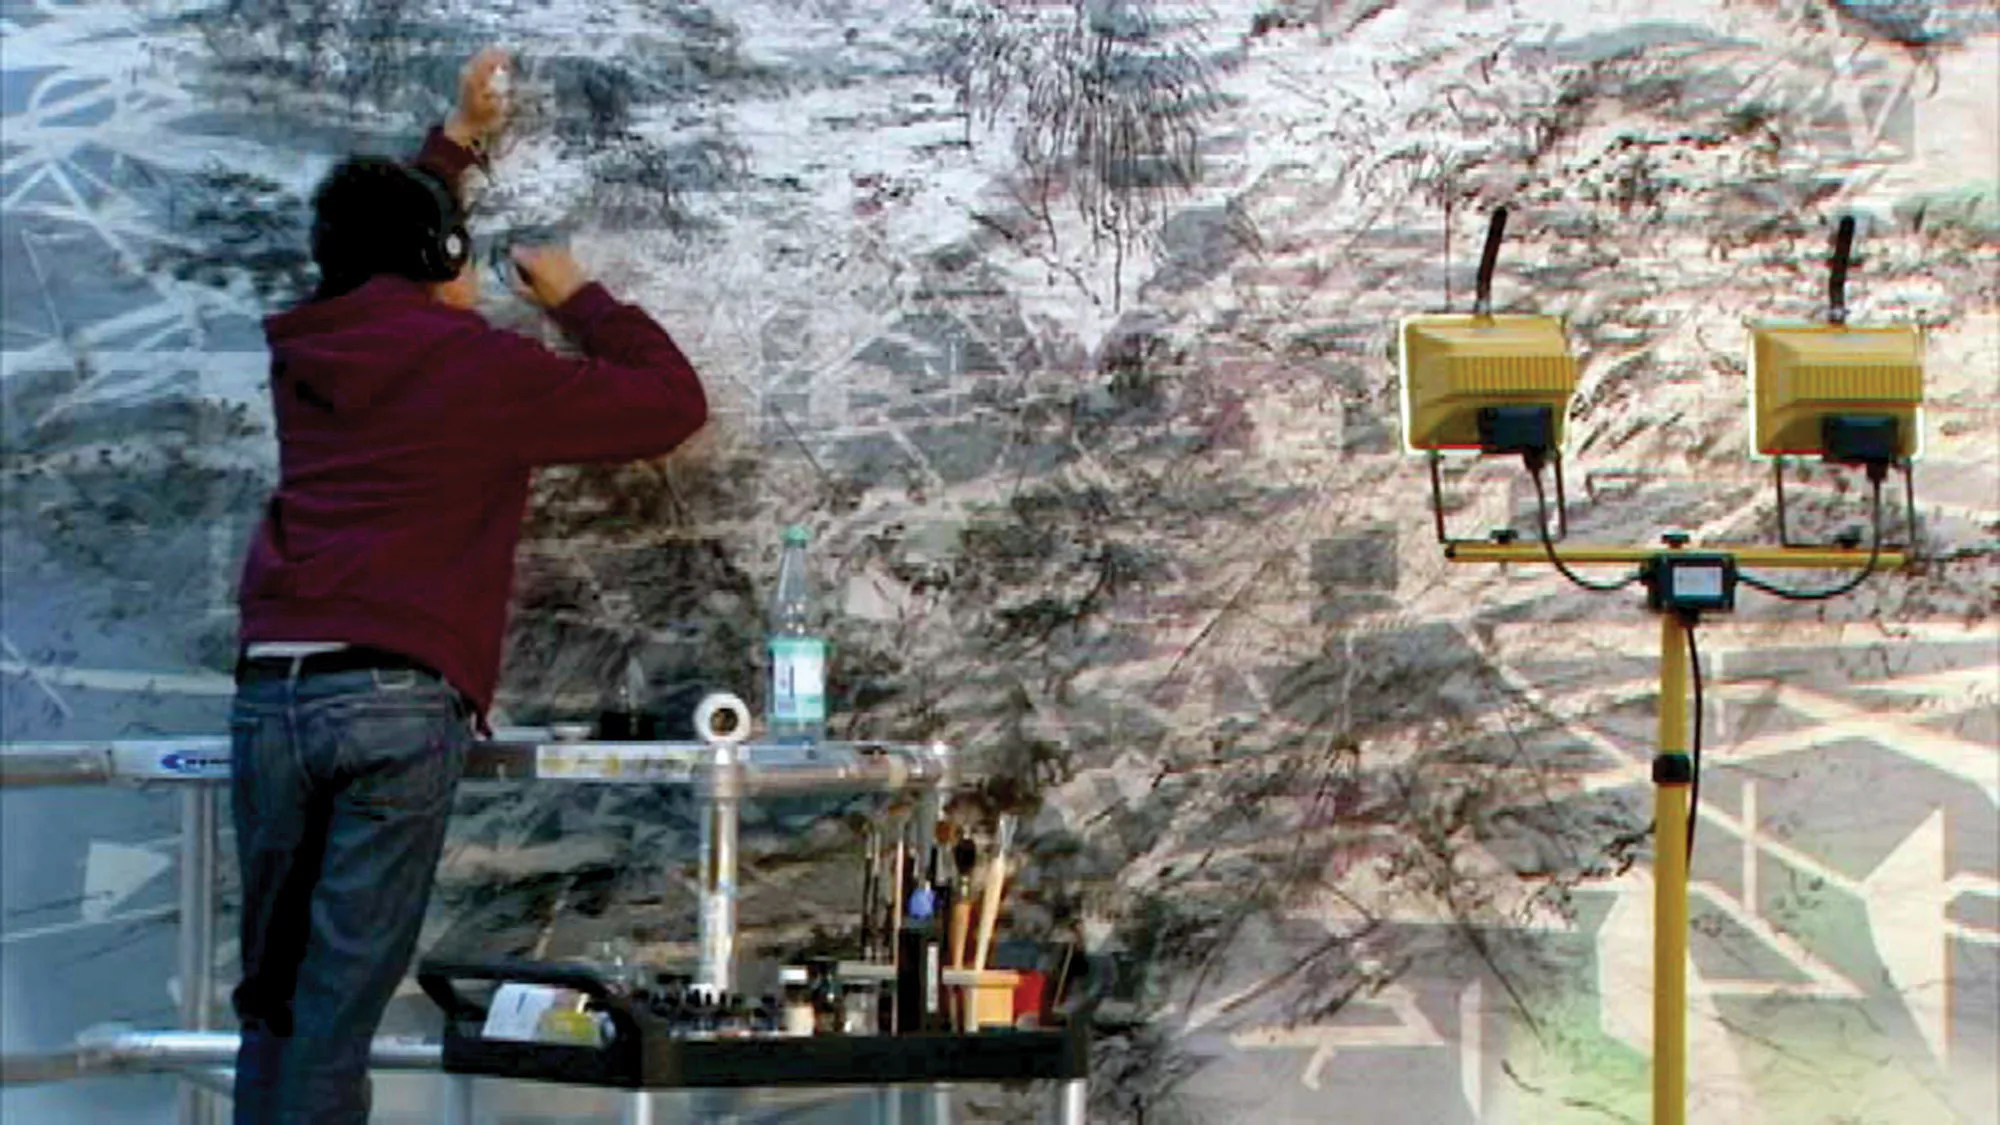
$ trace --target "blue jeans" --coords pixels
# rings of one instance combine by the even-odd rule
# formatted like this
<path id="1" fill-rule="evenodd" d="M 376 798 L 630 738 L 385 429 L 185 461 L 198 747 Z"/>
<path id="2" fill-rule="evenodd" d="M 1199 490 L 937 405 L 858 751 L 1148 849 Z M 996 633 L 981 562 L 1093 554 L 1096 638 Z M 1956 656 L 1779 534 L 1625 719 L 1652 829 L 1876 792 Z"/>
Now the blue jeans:
<path id="1" fill-rule="evenodd" d="M 234 817 L 243 892 L 241 939 L 242 981 L 232 997 L 243 1032 L 235 1077 L 235 1125 L 363 1125 L 372 1104 L 367 1068 L 371 1039 L 412 958 L 435 876 L 455 791 L 472 737 L 467 706 L 447 683 L 422 671 L 363 671 L 243 681 L 238 687 L 231 718 Z"/>

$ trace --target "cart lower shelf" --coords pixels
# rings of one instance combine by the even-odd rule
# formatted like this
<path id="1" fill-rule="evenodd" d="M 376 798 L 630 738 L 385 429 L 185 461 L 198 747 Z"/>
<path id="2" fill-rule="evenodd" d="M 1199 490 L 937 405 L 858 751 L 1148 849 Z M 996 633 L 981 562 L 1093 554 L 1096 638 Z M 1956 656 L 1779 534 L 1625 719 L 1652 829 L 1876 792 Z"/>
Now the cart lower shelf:
<path id="1" fill-rule="evenodd" d="M 487 1040 L 478 1036 L 476 1027 L 448 1030 L 443 1044 L 443 1067 L 449 1073 L 633 1089 L 868 1086 L 962 1082 L 1061 1081 L 1085 1078 L 1088 1072 L 1088 1038 L 1082 1031 L 998 1031 L 961 1035 L 863 1036 L 836 1035 L 702 1040 L 668 1039 L 597 1048 Z"/>
<path id="2" fill-rule="evenodd" d="M 679 1035 L 647 1011 L 628 1003 L 590 971 L 569 965 L 448 962 L 432 959 L 419 966 L 418 981 L 445 1013 L 442 1069 L 454 1074 L 632 1089 L 871 1086 L 960 1082 L 983 1083 L 1083 1080 L 1089 1075 L 1088 1029 L 1082 1026 L 1051 1030 L 994 1030 L 968 1034 L 766 1036 L 695 1038 Z M 486 1011 L 455 986 L 467 980 L 532 982 L 577 989 L 600 1000 L 615 1026 L 612 1039 L 601 1047 L 489 1039 L 482 1034 Z"/>

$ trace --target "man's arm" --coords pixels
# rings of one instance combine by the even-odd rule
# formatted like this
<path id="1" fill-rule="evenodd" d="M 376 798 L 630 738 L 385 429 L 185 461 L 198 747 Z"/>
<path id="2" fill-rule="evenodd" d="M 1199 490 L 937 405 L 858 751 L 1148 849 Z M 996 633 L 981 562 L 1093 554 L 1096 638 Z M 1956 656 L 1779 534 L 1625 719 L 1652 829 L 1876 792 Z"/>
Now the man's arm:
<path id="1" fill-rule="evenodd" d="M 469 413 L 483 444 L 517 463 L 532 465 L 632 460 L 666 453 L 701 428 L 708 418 L 706 395 L 692 366 L 667 333 L 644 310 L 618 302 L 600 285 L 588 281 L 567 250 L 522 247 L 515 249 L 516 285 L 523 297 L 547 311 L 589 358 L 562 358 L 528 337 L 494 329 L 451 343 L 445 360 L 477 368 L 471 375 L 480 391 Z M 441 178 L 458 195 L 466 168 L 483 161 L 485 143 L 503 127 L 507 112 L 506 54 L 490 47 L 474 57 L 461 72 L 458 104 L 442 125 L 432 129 L 414 163 Z"/>
<path id="2" fill-rule="evenodd" d="M 448 186 L 456 200 L 463 206 L 462 180 L 464 172 L 473 165 L 484 165 L 483 157 L 475 150 L 453 139 L 444 126 L 434 126 L 428 133 L 420 151 L 411 163 L 415 167 L 435 175 Z"/>
<path id="3" fill-rule="evenodd" d="M 486 145 L 503 128 L 509 107 L 505 77 L 509 61 L 504 51 L 490 46 L 473 57 L 460 72 L 458 102 L 442 124 L 432 127 L 412 164 L 442 178 L 462 205 L 462 175 L 473 164 L 485 165 Z"/>
<path id="4" fill-rule="evenodd" d="M 468 359 L 483 368 L 480 378 L 491 386 L 473 417 L 484 443 L 515 463 L 530 465 L 624 461 L 664 455 L 703 427 L 709 414 L 705 392 L 693 367 L 667 333 L 642 309 L 616 301 L 599 283 L 589 281 L 549 312 L 586 354 L 585 359 L 562 358 L 528 337 L 496 329 L 488 332 Z"/>

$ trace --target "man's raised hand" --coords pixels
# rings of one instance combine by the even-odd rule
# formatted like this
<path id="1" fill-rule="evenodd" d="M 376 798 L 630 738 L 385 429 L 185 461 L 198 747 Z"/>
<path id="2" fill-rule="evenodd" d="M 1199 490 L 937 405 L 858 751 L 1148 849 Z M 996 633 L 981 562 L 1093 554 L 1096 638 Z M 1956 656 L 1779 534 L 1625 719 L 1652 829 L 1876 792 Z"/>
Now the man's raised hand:
<path id="1" fill-rule="evenodd" d="M 485 148 L 504 127 L 510 106 L 512 62 L 506 51 L 497 46 L 488 46 L 476 54 L 461 70 L 457 103 L 444 124 L 445 134 L 456 143 L 477 150 Z"/>

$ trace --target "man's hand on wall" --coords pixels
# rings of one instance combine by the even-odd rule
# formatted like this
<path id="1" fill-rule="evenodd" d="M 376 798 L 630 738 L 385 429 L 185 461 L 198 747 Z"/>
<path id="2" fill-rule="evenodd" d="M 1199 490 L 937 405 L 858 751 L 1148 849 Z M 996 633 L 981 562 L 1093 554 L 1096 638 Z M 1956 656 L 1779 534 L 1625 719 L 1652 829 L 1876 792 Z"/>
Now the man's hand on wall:
<path id="1" fill-rule="evenodd" d="M 511 61 L 507 53 L 499 46 L 489 46 L 474 56 L 461 71 L 457 104 L 444 123 L 444 132 L 452 141 L 481 153 L 504 127 L 510 104 Z"/>
<path id="2" fill-rule="evenodd" d="M 516 288 L 524 298 L 545 309 L 555 309 L 566 303 L 589 279 L 567 249 L 559 246 L 517 246 L 510 252 L 518 273 Z"/>

